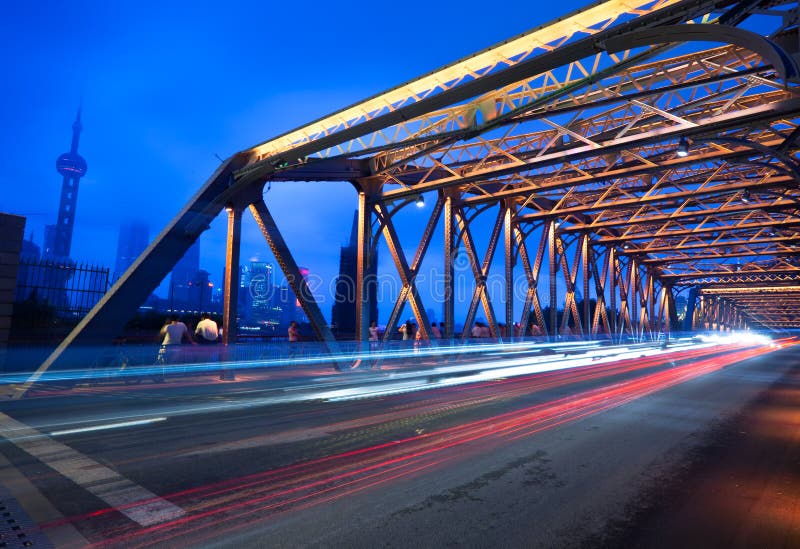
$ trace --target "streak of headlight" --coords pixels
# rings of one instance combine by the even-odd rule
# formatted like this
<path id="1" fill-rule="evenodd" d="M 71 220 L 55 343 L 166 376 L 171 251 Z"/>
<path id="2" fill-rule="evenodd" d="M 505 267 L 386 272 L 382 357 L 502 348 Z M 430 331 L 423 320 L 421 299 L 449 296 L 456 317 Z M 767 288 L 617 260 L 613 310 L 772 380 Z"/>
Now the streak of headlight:
<path id="1" fill-rule="evenodd" d="M 352 386 L 354 380 L 343 381 L 345 388 L 333 389 L 329 381 L 292 387 L 292 392 L 249 398 L 240 398 L 227 402 L 183 403 L 159 407 L 157 414 L 167 416 L 190 415 L 252 408 L 271 405 L 320 400 L 339 401 L 370 398 L 483 382 L 498 379 L 578 368 L 593 365 L 601 365 L 633 358 L 640 359 L 645 357 L 668 356 L 688 348 L 699 350 L 706 349 L 711 350 L 725 347 L 714 344 L 687 344 L 663 349 L 653 347 L 637 349 L 602 347 L 575 358 L 566 359 L 561 355 L 554 355 L 475 362 L 464 365 L 443 366 L 431 369 L 391 373 L 386 377 L 372 377 L 358 381 L 356 386 Z M 255 392 L 264 392 L 261 388 Z"/>
<path id="2" fill-rule="evenodd" d="M 155 526 L 135 531 L 118 531 L 103 544 L 114 546 L 122 542 L 136 542 L 149 545 L 197 532 L 217 537 L 221 530 L 241 528 L 249 524 L 241 522 L 257 513 L 279 513 L 337 499 L 382 483 L 412 474 L 424 468 L 465 457 L 468 443 L 484 441 L 483 451 L 503 443 L 616 407 L 641 397 L 723 368 L 729 364 L 771 352 L 769 347 L 735 351 L 725 356 L 718 356 L 599 388 L 585 391 L 566 397 L 432 432 L 288 466 L 262 473 L 166 496 L 188 510 L 195 509 L 188 516 Z M 443 452 L 459 447 L 457 452 Z"/>
<path id="3" fill-rule="evenodd" d="M 166 421 L 167 417 L 159 417 L 142 420 L 139 420 L 92 426 L 51 432 L 49 436 L 55 436 L 72 434 L 96 431 L 120 428 L 143 425 Z"/>
<path id="4" fill-rule="evenodd" d="M 466 344 L 415 349 L 380 350 L 339 354 L 335 355 L 325 354 L 314 356 L 286 359 L 202 362 L 176 364 L 165 367 L 159 365 L 131 366 L 123 370 L 116 368 L 98 368 L 92 369 L 48 371 L 38 378 L 38 382 L 71 381 L 87 381 L 95 379 L 142 377 L 172 373 L 184 374 L 217 372 L 223 367 L 240 369 L 328 364 L 333 362 L 348 363 L 360 360 L 380 360 L 413 359 L 435 356 L 482 354 L 493 351 L 502 351 L 527 350 L 532 352 L 543 349 L 560 350 L 582 350 L 602 347 L 598 341 L 553 342 L 549 343 L 531 342 L 480 344 Z M 27 382 L 31 374 L 27 372 L 7 373 L 0 377 L 0 384 L 14 384 Z"/>
<path id="5" fill-rule="evenodd" d="M 590 365 L 604 364 L 629 359 L 664 355 L 674 353 L 675 349 L 649 349 L 603 355 L 599 352 L 591 353 L 576 359 L 538 360 L 531 358 L 490 361 L 470 364 L 468 369 L 463 367 L 456 369 L 435 369 L 425 374 L 424 379 L 415 383 L 391 384 L 377 384 L 373 383 L 368 386 L 360 386 L 315 393 L 315 398 L 333 401 L 340 401 L 403 393 L 412 391 L 429 389 L 435 386 L 451 386 L 484 381 L 500 378 L 513 377 L 558 370 L 572 369 Z M 466 371 L 476 371 L 470 375 L 460 375 L 439 380 L 433 383 L 427 380 L 432 376 L 460 373 Z"/>
<path id="6" fill-rule="evenodd" d="M 700 341 L 722 344 L 730 344 L 735 343 L 747 345 L 769 345 L 773 344 L 773 340 L 769 336 L 752 332 L 740 331 L 735 331 L 723 334 L 715 333 L 703 334 L 696 336 Z"/>

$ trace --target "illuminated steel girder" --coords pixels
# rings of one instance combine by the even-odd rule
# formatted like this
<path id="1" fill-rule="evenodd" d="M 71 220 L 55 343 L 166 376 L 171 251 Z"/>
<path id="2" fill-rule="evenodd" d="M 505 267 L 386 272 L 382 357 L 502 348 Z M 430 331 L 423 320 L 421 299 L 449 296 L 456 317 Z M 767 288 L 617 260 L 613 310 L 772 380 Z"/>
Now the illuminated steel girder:
<path id="1" fill-rule="evenodd" d="M 243 151 L 226 162 L 42 367 L 53 363 L 72 345 L 115 334 L 182 254 L 229 202 L 259 211 L 265 182 L 348 180 L 363 192 L 359 238 L 362 261 L 370 243 L 367 228 L 374 216 L 394 258 L 403 286 L 395 304 L 409 301 L 423 331 L 429 330 L 422 301 L 413 284 L 419 262 L 406 263 L 391 217 L 395 204 L 433 190 L 439 197 L 416 255 L 423 256 L 438 222 L 444 222 L 445 334 L 454 336 L 453 262 L 462 243 L 476 280 L 469 317 L 481 302 L 494 335 L 500 337 L 485 279 L 503 228 L 506 285 L 521 265 L 528 287 L 520 321 L 531 319 L 554 337 L 559 308 L 580 333 L 605 331 L 654 336 L 674 323 L 674 288 L 747 283 L 796 284 L 800 278 L 791 241 L 800 226 L 797 173 L 800 97 L 794 53 L 777 45 L 792 43 L 789 12 L 796 4 L 770 3 L 770 11 L 759 10 L 760 2 L 721 0 L 610 0 L 579 11 Z M 734 300 L 710 317 L 711 297 L 701 295 L 696 317 L 717 327 L 746 326 Z M 468 213 L 497 212 L 489 248 L 480 262 Z M 746 31 L 747 18 L 757 10 L 775 23 L 770 36 Z M 538 285 L 547 266 L 549 316 L 540 310 Z M 502 296 L 506 323 L 514 313 L 507 287 Z M 319 337 L 331 341 L 321 316 L 313 315 Z M 660 254 L 681 259 L 683 270 L 665 265 Z M 279 264 L 290 266 L 288 248 L 278 248 Z M 359 307 L 359 337 L 365 337 L 364 307 Z M 737 272 L 733 254 L 750 254 Z M 670 48 L 687 40 L 679 55 L 669 57 Z M 560 276 L 567 290 L 562 300 L 556 293 Z M 713 41 L 723 45 L 708 50 L 696 40 Z M 735 252 L 727 252 L 726 238 L 739 241 Z M 577 310 L 576 287 L 583 293 L 584 308 Z M 594 290 L 595 311 L 587 303 Z"/>

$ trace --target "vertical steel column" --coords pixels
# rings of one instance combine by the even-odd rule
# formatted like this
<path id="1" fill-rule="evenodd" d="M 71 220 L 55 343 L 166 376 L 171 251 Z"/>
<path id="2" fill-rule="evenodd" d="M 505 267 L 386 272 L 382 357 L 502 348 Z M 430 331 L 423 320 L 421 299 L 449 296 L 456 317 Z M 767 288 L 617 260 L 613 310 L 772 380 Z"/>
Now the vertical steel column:
<path id="1" fill-rule="evenodd" d="M 632 318 L 635 305 L 634 296 L 631 295 L 630 280 L 630 276 L 625 274 L 625 266 L 618 256 L 617 258 L 616 277 L 620 295 L 620 310 L 618 326 L 618 332 L 620 336 L 627 331 L 630 335 L 634 335 L 634 327 Z M 626 256 L 627 267 L 629 267 L 631 259 Z"/>
<path id="2" fill-rule="evenodd" d="M 616 334 L 617 326 L 617 320 L 618 316 L 616 306 L 616 279 L 617 265 L 616 248 L 609 246 L 606 249 L 607 256 L 606 260 L 608 264 L 608 282 L 609 308 L 611 313 L 610 322 L 610 328 L 611 334 Z"/>
<path id="3" fill-rule="evenodd" d="M 226 249 L 225 275 L 223 301 L 223 331 L 222 342 L 225 346 L 236 342 L 237 326 L 237 312 L 239 280 L 242 209 L 238 206 L 231 205 L 226 207 L 228 215 Z"/>
<path id="4" fill-rule="evenodd" d="M 701 295 L 699 299 L 699 307 L 697 307 L 696 312 L 695 319 L 693 325 L 693 331 L 703 330 L 707 329 L 705 322 L 707 313 L 706 309 L 708 305 L 707 303 L 706 296 Z"/>
<path id="5" fill-rule="evenodd" d="M 732 327 L 732 317 L 733 311 L 732 302 L 726 299 L 724 303 L 725 307 L 724 321 L 724 325 L 725 331 L 731 331 Z"/>
<path id="6" fill-rule="evenodd" d="M 638 287 L 636 282 L 638 268 L 634 257 L 628 256 L 628 281 L 627 294 L 630 326 L 632 335 L 640 336 L 639 331 L 641 321 L 640 315 L 637 315 L 638 307 L 640 307 Z"/>
<path id="7" fill-rule="evenodd" d="M 548 224 L 549 270 L 549 289 L 550 323 L 548 336 L 553 339 L 558 335 L 557 316 L 557 299 L 556 276 L 557 272 L 556 259 L 556 223 L 555 219 L 551 219 Z"/>
<path id="8" fill-rule="evenodd" d="M 658 330 L 656 325 L 657 321 L 655 314 L 655 291 L 654 276 L 652 269 L 648 268 L 646 273 L 647 297 L 648 319 L 648 327 L 652 338 L 652 334 Z"/>
<path id="9" fill-rule="evenodd" d="M 710 317 L 711 319 L 710 329 L 714 331 L 718 331 L 719 327 L 719 315 L 720 297 L 711 297 L 712 302 L 711 313 Z"/>
<path id="10" fill-rule="evenodd" d="M 367 290 L 365 278 L 370 260 L 371 207 L 367 204 L 366 192 L 359 190 L 358 195 L 357 230 L 357 240 L 356 291 L 356 331 L 355 336 L 357 341 L 363 342 L 369 340 L 368 325 L 369 327 Z"/>
<path id="11" fill-rule="evenodd" d="M 513 326 L 513 300 L 514 296 L 513 292 L 514 288 L 513 273 L 515 254 L 513 243 L 513 237 L 512 216 L 513 204 L 509 201 L 506 205 L 504 217 L 505 257 L 505 317 L 506 333 L 502 335 L 511 339 L 514 335 Z"/>
<path id="12" fill-rule="evenodd" d="M 453 194 L 446 194 L 444 200 L 444 301 L 443 305 L 444 309 L 443 314 L 445 325 L 445 332 L 443 335 L 445 339 L 452 340 L 454 336 L 454 285 L 455 241 L 454 202 Z"/>
<path id="13" fill-rule="evenodd" d="M 667 323 L 668 332 L 671 336 L 671 330 L 673 325 L 678 326 L 679 322 L 677 312 L 674 288 L 670 286 L 667 289 L 668 308 Z"/>
<path id="14" fill-rule="evenodd" d="M 590 316 L 590 304 L 589 293 L 590 271 L 590 256 L 590 237 L 588 232 L 583 235 L 582 242 L 582 254 L 583 300 L 583 335 L 585 339 L 589 339 L 592 331 L 592 322 Z"/>

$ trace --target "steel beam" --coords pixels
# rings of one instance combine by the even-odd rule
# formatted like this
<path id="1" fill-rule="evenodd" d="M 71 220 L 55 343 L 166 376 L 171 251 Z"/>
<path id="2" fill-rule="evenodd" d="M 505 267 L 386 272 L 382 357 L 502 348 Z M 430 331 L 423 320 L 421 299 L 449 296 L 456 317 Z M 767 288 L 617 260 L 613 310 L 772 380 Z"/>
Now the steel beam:
<path id="1" fill-rule="evenodd" d="M 516 252 L 514 248 L 513 205 L 506 203 L 503 223 L 504 231 L 505 273 L 505 319 L 506 333 L 502 334 L 504 337 L 513 338 L 515 334 L 513 329 L 514 325 L 513 305 L 514 303 L 514 287 L 513 270 L 516 257 Z"/>
<path id="2" fill-rule="evenodd" d="M 242 208 L 239 204 L 231 204 L 226 208 L 227 214 L 227 227 L 225 273 L 223 304 L 223 334 L 222 341 L 223 345 L 235 344 L 237 340 L 238 328 L 237 318 L 239 281 L 240 273 L 240 255 Z"/>
<path id="3" fill-rule="evenodd" d="M 588 337 L 592 332 L 592 320 L 590 316 L 590 301 L 589 296 L 590 272 L 591 274 L 590 265 L 593 261 L 591 255 L 590 235 L 587 233 L 581 236 L 582 252 L 581 250 L 582 266 L 583 296 L 583 331 L 584 337 Z"/>
<path id="4" fill-rule="evenodd" d="M 369 305 L 367 283 L 366 277 L 371 261 L 372 248 L 371 243 L 371 207 L 367 203 L 367 195 L 362 189 L 358 194 L 357 225 L 357 241 L 355 295 L 356 299 L 356 331 L 355 336 L 357 340 L 363 343 L 369 339 Z"/>
<path id="5" fill-rule="evenodd" d="M 334 355 L 339 355 L 339 347 L 310 289 L 264 201 L 259 198 L 250 205 L 250 211 L 263 235 L 267 241 L 274 256 L 281 268 L 290 286 L 307 317 L 318 339 L 323 342 L 330 353 Z M 341 370 L 342 366 L 337 363 L 336 368 Z"/>
<path id="6" fill-rule="evenodd" d="M 499 338 L 498 329 L 493 307 L 490 300 L 486 286 L 486 281 L 503 224 L 504 214 L 504 209 L 501 205 L 493 227 L 482 265 L 479 261 L 476 247 L 470 231 L 469 223 L 463 210 L 459 208 L 456 213 L 456 220 L 473 273 L 476 284 L 471 303 L 464 324 L 464 333 L 462 333 L 462 339 L 468 338 L 474 319 L 478 304 L 482 303 L 492 337 Z"/>
<path id="7" fill-rule="evenodd" d="M 557 316 L 557 288 L 556 284 L 557 268 L 557 258 L 556 241 L 557 237 L 556 233 L 557 223 L 556 219 L 552 219 L 546 224 L 548 237 L 548 244 L 549 284 L 549 298 L 550 316 L 549 331 L 548 336 L 552 339 L 558 335 Z"/>
<path id="8" fill-rule="evenodd" d="M 454 289 L 455 275 L 454 271 L 455 259 L 457 252 L 455 240 L 455 211 L 457 207 L 454 203 L 454 197 L 453 193 L 444 193 L 440 191 L 440 198 L 444 198 L 444 262 L 443 315 L 445 323 L 445 331 L 443 335 L 449 341 L 454 338 Z"/>
<path id="9" fill-rule="evenodd" d="M 420 265 L 430 243 L 433 231 L 442 210 L 442 203 L 438 199 L 436 205 L 427 224 L 422 240 L 419 245 L 413 266 L 409 267 L 400 243 L 388 210 L 383 203 L 377 203 L 375 207 L 382 219 L 384 237 L 395 263 L 402 284 L 402 288 L 387 328 L 387 333 L 396 326 L 397 316 L 402 308 L 404 300 L 408 300 L 418 325 L 421 337 L 425 339 L 430 339 L 431 330 L 429 320 L 414 282 Z"/>

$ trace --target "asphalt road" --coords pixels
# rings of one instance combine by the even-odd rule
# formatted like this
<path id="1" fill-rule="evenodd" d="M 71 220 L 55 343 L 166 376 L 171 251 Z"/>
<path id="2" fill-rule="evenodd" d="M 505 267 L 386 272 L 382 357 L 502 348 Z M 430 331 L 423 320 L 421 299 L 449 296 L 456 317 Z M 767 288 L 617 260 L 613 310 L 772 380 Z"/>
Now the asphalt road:
<path id="1" fill-rule="evenodd" d="M 1 452 L 6 461 L 0 479 L 55 546 L 385 547 L 527 547 L 652 546 L 670 516 L 687 525 L 694 513 L 682 502 L 717 461 L 728 435 L 750 413 L 753 419 L 779 383 L 790 383 L 800 362 L 796 349 L 708 347 L 592 362 L 571 369 L 526 373 L 498 370 L 480 375 L 431 370 L 424 362 L 407 369 L 331 376 L 312 371 L 299 375 L 239 375 L 236 384 L 198 377 L 132 386 L 111 383 L 41 392 L 23 400 L 3 403 Z M 796 541 L 789 529 L 773 538 L 761 538 L 757 520 L 747 536 L 719 537 L 733 545 L 748 540 Z M 686 527 L 682 543 L 700 541 L 701 526 Z M 750 478 L 748 463 L 730 463 L 731 470 Z M 798 504 L 790 494 L 785 505 Z M 775 405 L 785 412 L 790 403 Z"/>

